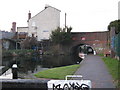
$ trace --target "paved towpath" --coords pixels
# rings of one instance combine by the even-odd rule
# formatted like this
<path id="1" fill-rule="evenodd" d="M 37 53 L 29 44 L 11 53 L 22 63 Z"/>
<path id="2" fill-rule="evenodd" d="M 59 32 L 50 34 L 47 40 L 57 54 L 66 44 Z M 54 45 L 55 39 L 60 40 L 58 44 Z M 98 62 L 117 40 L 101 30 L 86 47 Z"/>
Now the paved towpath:
<path id="1" fill-rule="evenodd" d="M 87 55 L 89 56 L 85 56 L 87 57 L 81 62 L 80 67 L 76 72 L 75 75 L 82 75 L 83 77 L 83 79 L 91 80 L 92 82 L 92 87 L 95 88 L 115 88 L 115 85 L 113 84 L 113 80 L 111 75 L 110 75 L 106 66 L 102 60 L 101 61 L 101 57 L 96 55 L 97 56 L 91 55 Z"/>

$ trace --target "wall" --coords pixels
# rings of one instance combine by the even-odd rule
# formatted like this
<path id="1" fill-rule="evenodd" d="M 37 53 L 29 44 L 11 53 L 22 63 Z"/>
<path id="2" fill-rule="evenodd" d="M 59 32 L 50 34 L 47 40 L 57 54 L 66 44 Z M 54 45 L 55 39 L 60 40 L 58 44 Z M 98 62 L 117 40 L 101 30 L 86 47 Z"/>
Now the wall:
<path id="1" fill-rule="evenodd" d="M 74 46 L 80 44 L 87 44 L 91 46 L 99 53 L 103 53 L 106 48 L 107 50 L 108 46 L 108 38 L 109 32 L 107 31 L 103 32 L 78 32 L 74 33 L 76 32 L 72 33 L 73 44 L 72 45 Z"/>
<path id="2" fill-rule="evenodd" d="M 2 48 L 7 50 L 10 49 L 15 49 L 16 47 L 16 42 L 10 39 L 2 39 Z"/>
<path id="3" fill-rule="evenodd" d="M 115 43 L 114 46 L 115 44 L 114 49 L 116 56 L 115 54 L 116 58 L 119 58 L 120 60 L 120 33 L 118 34 L 116 34 L 115 37 L 114 42 Z"/>
<path id="4" fill-rule="evenodd" d="M 27 33 L 28 31 L 28 27 L 17 27 L 17 32 L 19 33 L 23 32 L 21 33 Z"/>
<path id="5" fill-rule="evenodd" d="M 37 80 L 25 79 L 4 79 L 2 80 L 1 78 L 0 82 L 2 85 L 2 87 L 0 89 L 2 88 L 2 90 L 11 90 L 9 89 L 14 90 L 48 90 L 47 83 L 49 80 L 39 80 L 35 79 Z"/>
<path id="6" fill-rule="evenodd" d="M 114 57 L 112 58 L 117 57 L 119 56 L 120 58 L 120 33 L 116 34 L 115 31 L 115 27 L 111 27 L 109 32 L 110 32 L 109 36 L 110 34 L 110 45 L 111 53 L 111 57 Z"/>

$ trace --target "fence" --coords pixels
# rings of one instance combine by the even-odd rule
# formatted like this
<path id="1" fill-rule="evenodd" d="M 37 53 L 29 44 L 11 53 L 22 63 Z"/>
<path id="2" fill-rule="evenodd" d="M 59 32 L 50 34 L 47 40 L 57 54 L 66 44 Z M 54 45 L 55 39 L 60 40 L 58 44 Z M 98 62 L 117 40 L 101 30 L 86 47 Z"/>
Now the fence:
<path id="1" fill-rule="evenodd" d="M 112 56 L 113 57 L 118 57 L 116 58 L 120 59 L 120 33 L 116 34 L 111 37 L 111 44 L 110 42 L 111 46 L 111 50 L 113 51 Z"/>
<path id="2" fill-rule="evenodd" d="M 116 55 L 120 57 L 120 33 L 116 35 L 115 38 L 115 49 Z"/>

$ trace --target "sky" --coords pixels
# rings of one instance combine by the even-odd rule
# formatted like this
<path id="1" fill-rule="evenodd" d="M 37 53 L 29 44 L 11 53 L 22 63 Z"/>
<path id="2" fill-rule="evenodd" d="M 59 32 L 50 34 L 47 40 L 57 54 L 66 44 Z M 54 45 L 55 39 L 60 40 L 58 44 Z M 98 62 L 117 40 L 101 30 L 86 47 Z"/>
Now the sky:
<path id="1" fill-rule="evenodd" d="M 61 10 L 60 17 L 60 26 L 63 27 L 64 27 L 65 23 L 65 13 L 67 13 L 67 23 L 66 21 L 67 26 L 71 26 L 73 28 L 72 32 L 85 32 L 102 31 L 107 31 L 107 27 L 111 21 L 117 20 L 118 18 L 118 4 L 119 0 L 0 0 L 0 30 L 10 31 L 10 30 L 12 27 L 12 22 L 16 22 L 17 27 L 26 27 L 27 25 L 28 13 L 30 9 L 30 11 L 32 15 L 33 16 L 37 14 L 44 9 L 44 8 L 46 4 Z"/>

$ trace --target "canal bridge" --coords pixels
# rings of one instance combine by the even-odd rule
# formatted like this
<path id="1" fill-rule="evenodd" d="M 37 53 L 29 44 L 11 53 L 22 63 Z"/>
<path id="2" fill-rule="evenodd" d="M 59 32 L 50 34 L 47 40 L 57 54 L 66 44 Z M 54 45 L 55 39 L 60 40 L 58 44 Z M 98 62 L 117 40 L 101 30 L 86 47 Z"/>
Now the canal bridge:
<path id="1" fill-rule="evenodd" d="M 108 49 L 109 41 L 109 31 L 105 31 L 101 32 L 71 32 L 73 42 L 72 43 L 70 47 L 73 48 L 80 47 L 78 46 L 84 45 L 88 45 L 92 47 L 97 53 L 103 53 L 104 51 L 104 50 Z"/>

